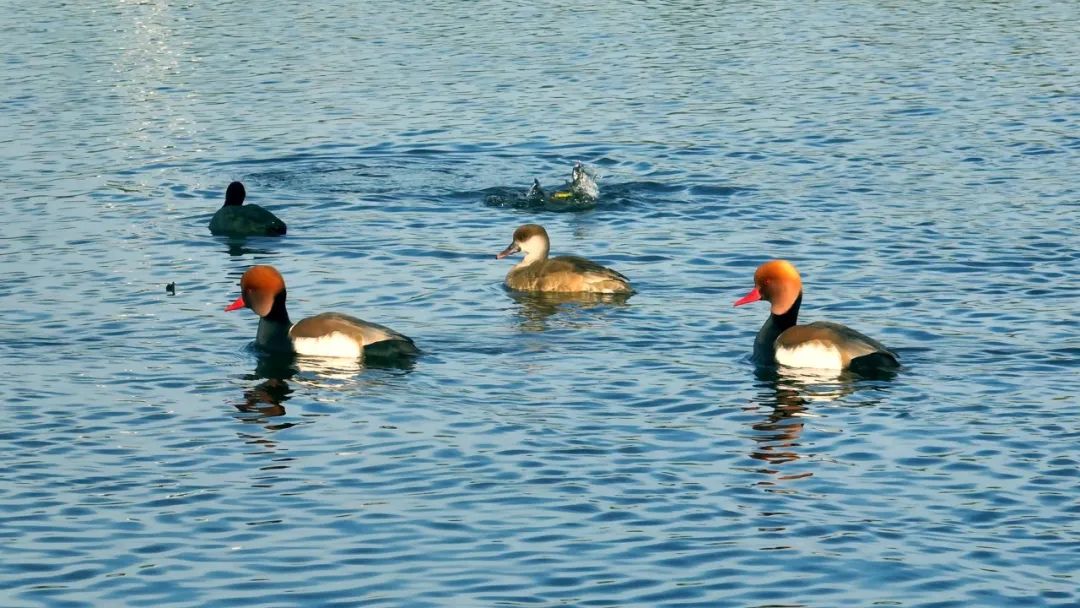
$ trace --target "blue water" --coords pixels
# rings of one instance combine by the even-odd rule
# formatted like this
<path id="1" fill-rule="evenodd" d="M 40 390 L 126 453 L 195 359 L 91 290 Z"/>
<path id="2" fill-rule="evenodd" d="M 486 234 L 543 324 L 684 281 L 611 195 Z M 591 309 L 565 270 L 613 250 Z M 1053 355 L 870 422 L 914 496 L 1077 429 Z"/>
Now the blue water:
<path id="1" fill-rule="evenodd" d="M 243 3 L 116 2 L 51 5 L 0 1 L 0 210 L 0 415 L 0 606 L 789 607 L 1080 606 L 1079 242 L 1080 13 L 1075 2 L 511 3 Z M 761 261 L 790 258 L 804 274 L 803 319 L 845 322 L 898 350 L 905 367 L 891 380 L 756 374 L 747 357 L 767 307 L 732 308 Z M 242 272 L 253 263 L 272 263 L 285 274 L 294 319 L 333 309 L 387 325 L 416 339 L 425 354 L 405 369 L 370 369 L 307 361 L 288 366 L 260 360 L 249 347 L 258 320 L 248 311 L 225 313 Z M 554 253 L 587 255 L 631 277 L 638 293 L 624 303 L 554 302 L 510 295 L 500 285 L 511 263 L 493 258 L 526 221 L 546 225 Z M 210 236 L 206 225 L 233 179 L 289 224 L 288 237 L 232 240 Z M 538 179 L 555 188 L 577 160 L 596 171 L 602 196 L 591 208 L 558 212 L 499 202 Z"/>

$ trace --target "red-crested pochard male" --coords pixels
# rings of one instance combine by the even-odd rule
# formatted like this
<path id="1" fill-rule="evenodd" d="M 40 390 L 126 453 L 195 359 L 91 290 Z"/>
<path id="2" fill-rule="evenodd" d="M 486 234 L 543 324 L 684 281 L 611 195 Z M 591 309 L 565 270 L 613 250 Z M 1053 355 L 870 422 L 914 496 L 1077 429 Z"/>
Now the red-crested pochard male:
<path id="1" fill-rule="evenodd" d="M 796 325 L 802 298 L 802 282 L 799 274 L 792 264 L 784 260 L 773 260 L 758 266 L 754 276 L 755 286 L 748 294 L 733 304 L 738 306 L 761 300 L 771 304 L 771 314 L 759 331 L 754 344 L 754 361 L 763 365 L 777 364 L 790 367 L 842 370 L 852 368 L 858 370 L 892 369 L 899 365 L 897 355 L 877 341 L 841 324 L 820 321 L 804 325 Z"/>
<path id="2" fill-rule="evenodd" d="M 322 313 L 292 324 L 286 309 L 286 286 L 282 276 L 273 266 L 257 265 L 248 269 L 241 278 L 241 296 L 224 310 L 230 311 L 248 307 L 261 317 L 255 342 L 259 347 L 272 352 L 328 357 L 346 357 L 350 358 L 373 357 L 383 358 L 416 355 L 419 351 L 411 339 L 389 328 L 340 313 Z"/>
<path id="3" fill-rule="evenodd" d="M 209 224 L 209 228 L 212 234 L 232 236 L 257 236 L 264 235 L 273 236 L 286 234 L 286 224 L 269 211 L 255 204 L 242 205 L 247 194 L 242 182 L 234 181 L 228 186 L 224 204 L 214 215 Z"/>
<path id="4" fill-rule="evenodd" d="M 629 294 L 633 292 L 628 279 L 624 275 L 584 258 L 573 256 L 563 256 L 548 258 L 550 244 L 548 234 L 542 226 L 534 224 L 525 224 L 515 230 L 512 243 L 495 257 L 500 259 L 515 253 L 524 252 L 525 258 L 510 270 L 504 282 L 509 289 L 520 291 L 602 293 L 609 294 Z"/>

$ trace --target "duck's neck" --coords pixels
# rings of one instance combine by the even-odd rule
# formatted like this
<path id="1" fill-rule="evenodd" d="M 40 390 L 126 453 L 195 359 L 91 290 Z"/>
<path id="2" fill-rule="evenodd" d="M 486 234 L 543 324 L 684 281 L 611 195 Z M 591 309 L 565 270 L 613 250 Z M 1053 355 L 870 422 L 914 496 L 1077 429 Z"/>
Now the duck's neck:
<path id="1" fill-rule="evenodd" d="M 802 297 L 801 291 L 794 302 L 788 310 L 781 314 L 771 313 L 757 334 L 755 341 L 753 358 L 755 362 L 764 365 L 773 365 L 775 361 L 775 341 L 782 332 L 796 325 Z"/>
<path id="2" fill-rule="evenodd" d="M 245 199 L 245 193 L 231 192 L 227 191 L 226 196 L 224 203 L 224 206 L 241 206 Z"/>
<path id="3" fill-rule="evenodd" d="M 284 290 L 275 297 L 273 305 L 269 313 L 260 319 L 256 339 L 257 346 L 270 352 L 293 352 L 293 347 L 289 332 L 292 324 L 289 318 L 285 304 L 286 295 Z"/>

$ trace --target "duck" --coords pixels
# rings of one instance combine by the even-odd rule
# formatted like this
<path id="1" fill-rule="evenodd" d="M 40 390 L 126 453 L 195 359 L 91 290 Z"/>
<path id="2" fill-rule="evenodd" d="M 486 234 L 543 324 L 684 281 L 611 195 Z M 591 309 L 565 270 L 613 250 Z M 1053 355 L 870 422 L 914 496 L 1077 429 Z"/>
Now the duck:
<path id="1" fill-rule="evenodd" d="M 505 279 L 505 286 L 514 291 L 595 293 L 606 294 L 633 294 L 629 279 L 620 273 L 587 259 L 576 256 L 563 256 L 548 258 L 550 239 L 545 229 L 537 224 L 524 224 L 514 231 L 512 243 L 496 256 L 497 260 L 519 252 L 525 253 L 524 259 L 510 270 Z"/>
<path id="2" fill-rule="evenodd" d="M 255 204 L 242 205 L 247 195 L 242 182 L 234 181 L 227 186 L 225 201 L 223 205 L 210 220 L 209 227 L 210 232 L 215 235 L 240 236 L 272 236 L 285 235 L 287 228 L 285 223 L 269 211 Z"/>
<path id="3" fill-rule="evenodd" d="M 268 265 L 255 265 L 246 270 L 240 281 L 241 295 L 225 311 L 249 308 L 260 317 L 255 344 L 268 353 L 357 359 L 368 358 L 392 358 L 417 355 L 419 350 L 412 339 L 385 326 L 365 321 L 346 314 L 333 312 L 323 313 L 292 323 L 286 308 L 286 288 L 284 278 L 278 270 Z"/>
<path id="4" fill-rule="evenodd" d="M 899 367 L 899 356 L 878 341 L 842 324 L 820 321 L 802 325 L 797 324 L 803 294 L 801 277 L 794 265 L 788 261 L 779 259 L 760 264 L 754 275 L 754 288 L 743 297 L 734 302 L 734 307 L 765 300 L 771 305 L 771 313 L 757 334 L 754 344 L 753 359 L 758 365 L 837 370 L 890 370 Z"/>
<path id="5" fill-rule="evenodd" d="M 578 162 L 572 168 L 570 184 L 549 194 L 543 188 L 538 179 L 534 179 L 533 183 L 525 195 L 525 200 L 536 203 L 557 202 L 566 202 L 593 203 L 599 198 L 599 188 L 596 182 L 582 163 Z"/>

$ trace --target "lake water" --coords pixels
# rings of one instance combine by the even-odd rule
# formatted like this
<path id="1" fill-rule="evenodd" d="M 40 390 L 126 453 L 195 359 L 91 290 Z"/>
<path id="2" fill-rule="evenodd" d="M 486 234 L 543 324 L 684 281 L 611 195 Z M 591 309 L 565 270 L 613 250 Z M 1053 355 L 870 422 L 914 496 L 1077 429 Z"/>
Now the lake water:
<path id="1" fill-rule="evenodd" d="M 1080 328 L 1080 129 L 1079 10 L 1076 2 L 619 2 L 571 3 L 461 2 L 182 3 L 121 1 L 109 3 L 0 2 L 0 116 L 1 414 L 0 602 L 1 606 L 788 607 L 1080 606 Z M 802 318 L 843 321 L 897 349 L 905 365 L 893 379 L 756 374 L 748 358 L 766 306 L 733 307 L 763 260 L 792 259 L 806 284 Z M 254 263 L 273 263 L 286 276 L 293 319 L 337 309 L 413 336 L 425 353 L 407 369 L 359 369 L 338 363 L 261 361 L 250 347 L 258 320 L 250 311 L 225 313 L 242 272 Z M 544 223 L 554 252 L 586 255 L 629 275 L 639 292 L 624 303 L 552 302 L 508 294 L 500 284 L 512 262 L 495 259 L 517 224 Z M 289 224 L 288 237 L 232 240 L 210 236 L 206 225 L 234 178 Z M 534 179 L 552 188 L 567 180 L 575 160 L 594 168 L 602 193 L 595 207 L 562 213 L 512 204 Z"/>

